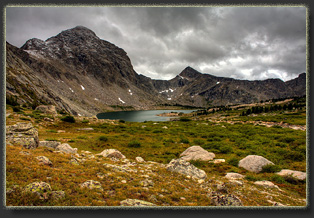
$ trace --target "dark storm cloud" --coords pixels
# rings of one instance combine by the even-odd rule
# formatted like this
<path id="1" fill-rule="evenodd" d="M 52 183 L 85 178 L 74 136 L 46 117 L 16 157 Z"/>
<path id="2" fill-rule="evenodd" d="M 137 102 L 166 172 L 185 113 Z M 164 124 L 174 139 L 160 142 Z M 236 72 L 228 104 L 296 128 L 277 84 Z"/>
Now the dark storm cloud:
<path id="1" fill-rule="evenodd" d="M 275 77 L 285 80 L 291 79 L 306 70 L 306 9 L 302 7 L 170 7 L 51 7 L 35 7 L 25 8 L 7 8 L 7 21 L 6 25 L 7 41 L 17 46 L 21 46 L 26 40 L 35 37 L 44 40 L 64 30 L 80 25 L 86 26 L 92 30 L 102 39 L 109 41 L 122 48 L 127 52 L 135 69 L 139 73 L 153 78 L 168 79 L 172 78 L 181 72 L 186 66 L 190 66 L 201 72 L 221 76 L 233 77 L 240 79 L 263 79 Z"/>

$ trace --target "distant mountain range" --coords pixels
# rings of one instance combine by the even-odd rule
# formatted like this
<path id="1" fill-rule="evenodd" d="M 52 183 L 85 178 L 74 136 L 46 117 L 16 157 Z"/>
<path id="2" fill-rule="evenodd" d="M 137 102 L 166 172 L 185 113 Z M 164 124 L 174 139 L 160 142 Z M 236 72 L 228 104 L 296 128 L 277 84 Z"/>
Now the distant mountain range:
<path id="1" fill-rule="evenodd" d="M 181 73 L 171 80 L 155 80 L 136 73 L 126 52 L 113 44 L 99 38 L 93 31 L 81 26 L 64 31 L 44 41 L 35 38 L 28 40 L 20 49 L 6 42 L 6 92 L 7 98 L 15 98 L 19 104 L 35 105 L 40 104 L 54 104 L 58 110 L 64 110 L 75 115 L 91 116 L 107 110 L 122 109 L 130 109 L 141 110 L 150 109 L 162 105 L 180 105 L 202 107 L 259 102 L 263 100 L 296 96 L 302 96 L 306 94 L 306 76 L 304 72 L 295 79 L 285 82 L 279 79 L 270 79 L 259 81 L 240 80 L 203 74 L 187 66 Z"/>

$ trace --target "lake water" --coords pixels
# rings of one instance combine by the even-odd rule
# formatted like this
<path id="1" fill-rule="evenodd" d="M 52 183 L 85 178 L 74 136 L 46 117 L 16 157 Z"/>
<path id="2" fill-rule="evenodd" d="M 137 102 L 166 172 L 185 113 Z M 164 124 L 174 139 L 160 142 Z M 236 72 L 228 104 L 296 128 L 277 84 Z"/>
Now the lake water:
<path id="1" fill-rule="evenodd" d="M 169 117 L 157 116 L 158 114 L 174 112 L 190 113 L 196 110 L 147 110 L 145 111 L 127 111 L 111 112 L 101 113 L 97 114 L 97 118 L 100 119 L 124 120 L 126 121 L 133 122 L 156 121 L 166 121 L 171 120 L 169 119 L 174 117 Z"/>

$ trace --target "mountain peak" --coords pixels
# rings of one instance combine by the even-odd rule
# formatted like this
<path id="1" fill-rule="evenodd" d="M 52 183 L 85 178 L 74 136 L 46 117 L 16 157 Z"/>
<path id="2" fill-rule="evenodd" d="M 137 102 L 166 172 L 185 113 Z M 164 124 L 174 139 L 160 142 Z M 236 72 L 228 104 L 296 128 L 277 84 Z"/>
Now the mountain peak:
<path id="1" fill-rule="evenodd" d="M 200 75 L 201 75 L 201 73 L 189 66 L 185 68 L 179 75 L 179 76 L 191 78 L 194 78 Z"/>

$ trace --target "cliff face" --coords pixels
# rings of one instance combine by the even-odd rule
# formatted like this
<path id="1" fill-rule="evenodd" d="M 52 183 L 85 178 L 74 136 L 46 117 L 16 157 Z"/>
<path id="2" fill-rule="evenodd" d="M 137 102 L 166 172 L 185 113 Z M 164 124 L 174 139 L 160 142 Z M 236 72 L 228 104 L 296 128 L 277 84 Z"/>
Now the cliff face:
<path id="1" fill-rule="evenodd" d="M 130 60 L 125 51 L 111 43 L 101 39 L 92 31 L 82 26 L 78 26 L 72 29 L 66 30 L 57 35 L 50 38 L 45 41 L 33 38 L 27 41 L 21 48 L 17 48 L 7 42 L 6 49 L 6 83 L 7 97 L 15 96 L 20 104 L 53 104 L 60 110 L 64 110 L 75 115 L 80 114 L 90 116 L 106 110 L 111 110 L 117 106 L 136 109 L 137 110 L 150 108 L 155 105 L 166 104 L 172 105 L 176 104 L 205 107 L 211 105 L 246 103 L 274 98 L 305 95 L 305 74 L 301 74 L 297 79 L 286 82 L 276 79 L 261 81 L 247 81 L 202 74 L 189 66 L 177 76 L 171 80 L 153 80 L 142 75 L 138 75 L 134 70 Z"/>

